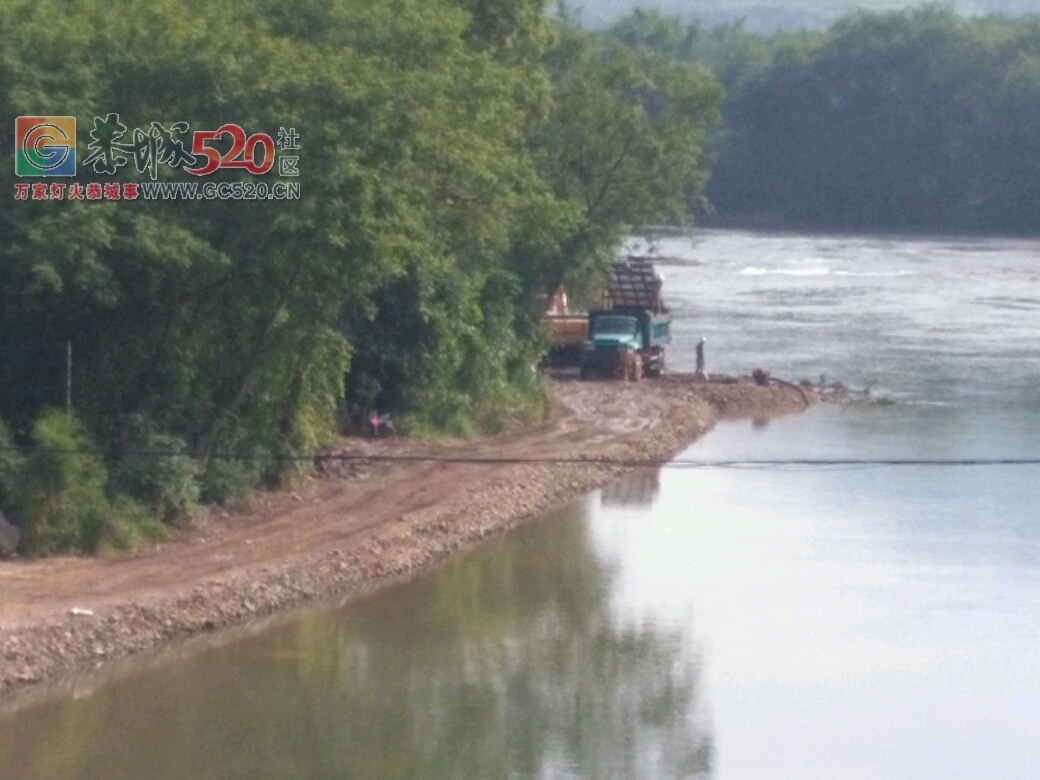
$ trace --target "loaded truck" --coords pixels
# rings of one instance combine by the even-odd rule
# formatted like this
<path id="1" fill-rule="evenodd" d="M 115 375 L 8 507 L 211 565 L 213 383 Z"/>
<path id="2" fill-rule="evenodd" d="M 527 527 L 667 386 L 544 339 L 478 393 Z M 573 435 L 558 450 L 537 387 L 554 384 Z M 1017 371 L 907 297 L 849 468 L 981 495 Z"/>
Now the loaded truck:
<path id="1" fill-rule="evenodd" d="M 551 346 L 545 362 L 553 368 L 572 367 L 580 364 L 583 345 L 588 337 L 589 317 L 584 313 L 554 313 L 550 312 L 542 316 L 542 325 L 548 334 L 551 341 Z"/>
<path id="2" fill-rule="evenodd" d="M 671 316 L 661 297 L 662 279 L 649 261 L 639 258 L 630 258 L 613 265 L 605 294 L 603 308 L 588 313 L 588 335 L 582 347 L 580 361 L 580 374 L 583 379 L 598 376 L 624 376 L 630 353 L 638 360 L 641 375 L 659 377 L 665 369 L 665 347 L 671 340 Z"/>

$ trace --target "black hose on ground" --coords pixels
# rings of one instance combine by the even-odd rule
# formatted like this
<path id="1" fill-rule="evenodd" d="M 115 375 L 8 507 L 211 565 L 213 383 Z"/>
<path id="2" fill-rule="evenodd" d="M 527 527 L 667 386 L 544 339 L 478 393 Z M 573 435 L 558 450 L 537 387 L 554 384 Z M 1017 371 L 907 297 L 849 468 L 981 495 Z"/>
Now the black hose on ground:
<path id="1" fill-rule="evenodd" d="M 790 387 L 796 390 L 800 393 L 807 409 L 811 404 L 811 402 L 803 387 L 779 378 L 771 377 L 769 381 Z"/>

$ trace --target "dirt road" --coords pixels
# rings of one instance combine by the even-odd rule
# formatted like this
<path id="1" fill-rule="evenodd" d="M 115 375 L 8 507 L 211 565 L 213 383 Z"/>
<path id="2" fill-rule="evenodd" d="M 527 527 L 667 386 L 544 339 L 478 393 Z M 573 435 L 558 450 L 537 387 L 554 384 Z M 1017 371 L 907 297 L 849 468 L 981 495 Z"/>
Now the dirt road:
<path id="1" fill-rule="evenodd" d="M 178 537 L 131 556 L 0 562 L 0 695 L 105 660 L 123 657 L 184 636 L 235 624 L 331 595 L 348 593 L 427 567 L 539 512 L 615 479 L 630 469 L 619 465 L 523 462 L 543 459 L 606 458 L 645 463 L 670 457 L 723 416 L 763 417 L 805 408 L 805 395 L 795 388 L 738 383 L 698 383 L 683 375 L 639 383 L 554 381 L 555 410 L 548 423 L 486 440 L 456 445 L 431 445 L 401 439 L 347 440 L 332 455 L 407 457 L 399 461 L 327 459 L 318 463 L 319 476 L 294 492 L 262 493 L 234 512 L 211 512 Z"/>

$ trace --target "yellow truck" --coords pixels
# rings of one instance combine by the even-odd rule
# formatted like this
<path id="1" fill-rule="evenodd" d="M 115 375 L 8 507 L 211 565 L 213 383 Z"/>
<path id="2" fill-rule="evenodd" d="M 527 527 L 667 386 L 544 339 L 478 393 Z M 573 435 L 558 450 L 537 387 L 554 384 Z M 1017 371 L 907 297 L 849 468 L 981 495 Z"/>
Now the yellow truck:
<path id="1" fill-rule="evenodd" d="M 584 313 L 576 314 L 558 314 L 548 313 L 542 316 L 541 324 L 550 337 L 552 345 L 547 357 L 548 364 L 553 367 L 579 366 L 581 360 L 583 346 L 588 337 L 588 315 Z"/>

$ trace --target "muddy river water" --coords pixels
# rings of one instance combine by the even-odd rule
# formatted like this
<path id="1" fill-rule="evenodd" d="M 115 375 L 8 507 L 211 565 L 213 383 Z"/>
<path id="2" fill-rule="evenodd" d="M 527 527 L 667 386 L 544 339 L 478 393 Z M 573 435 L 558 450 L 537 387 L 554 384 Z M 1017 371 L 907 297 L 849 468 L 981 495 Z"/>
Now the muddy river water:
<path id="1" fill-rule="evenodd" d="M 0 714 L 0 779 L 135 780 L 349 778 L 635 778 L 714 777 L 723 780 L 1034 779 L 1040 776 L 1040 465 L 888 465 L 866 462 L 855 465 L 762 465 L 731 468 L 670 467 L 638 474 L 499 539 L 433 574 L 350 604 L 309 611 L 249 635 L 225 637 L 71 684 L 64 695 Z M 632 245 L 659 258 L 677 322 L 670 366 L 692 369 L 694 341 L 707 337 L 708 372 L 743 373 L 762 365 L 785 377 L 836 380 L 871 392 L 862 402 L 772 421 L 722 423 L 679 460 L 900 459 L 1040 459 L 1040 242 L 993 239 L 916 239 L 701 231 Z"/>

